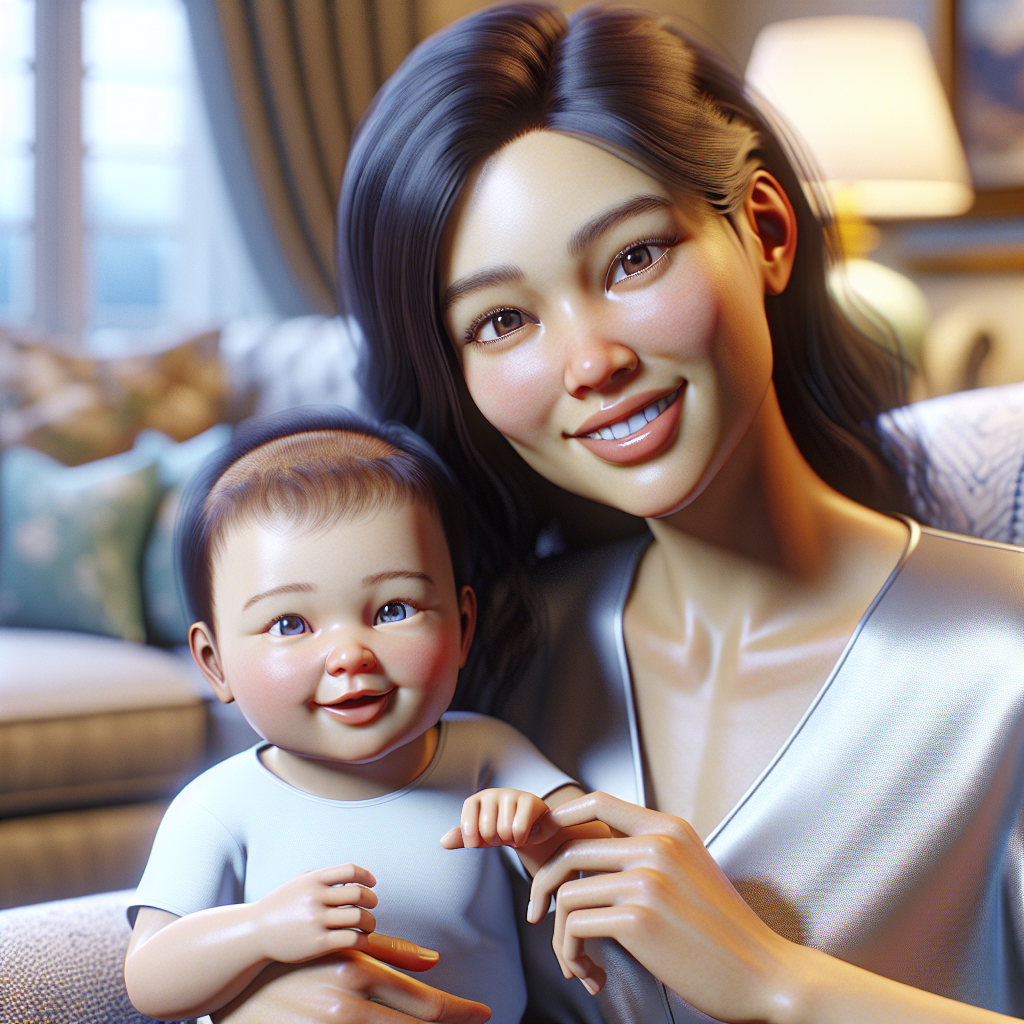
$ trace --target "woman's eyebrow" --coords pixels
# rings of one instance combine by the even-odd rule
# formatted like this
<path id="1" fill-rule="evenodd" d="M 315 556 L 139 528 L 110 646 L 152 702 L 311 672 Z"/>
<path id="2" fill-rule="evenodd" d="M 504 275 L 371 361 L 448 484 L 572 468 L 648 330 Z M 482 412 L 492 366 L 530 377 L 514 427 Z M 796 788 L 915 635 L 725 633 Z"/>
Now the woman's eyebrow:
<path id="1" fill-rule="evenodd" d="M 524 275 L 521 269 L 513 266 L 501 266 L 482 271 L 463 278 L 453 283 L 445 290 L 442 300 L 442 311 L 446 313 L 452 304 L 471 292 L 498 284 L 514 283 L 523 280 Z"/>
<path id="2" fill-rule="evenodd" d="M 314 584 L 304 583 L 295 583 L 279 586 L 255 595 L 247 600 L 242 609 L 243 612 L 259 601 L 269 597 L 284 593 L 297 592 L 311 592 L 317 589 Z"/>
<path id="3" fill-rule="evenodd" d="M 672 204 L 667 198 L 653 194 L 640 194 L 598 215 L 578 229 L 571 237 L 567 247 L 569 254 L 575 257 L 579 257 L 595 239 L 622 221 L 634 216 L 654 210 L 670 208 Z"/>

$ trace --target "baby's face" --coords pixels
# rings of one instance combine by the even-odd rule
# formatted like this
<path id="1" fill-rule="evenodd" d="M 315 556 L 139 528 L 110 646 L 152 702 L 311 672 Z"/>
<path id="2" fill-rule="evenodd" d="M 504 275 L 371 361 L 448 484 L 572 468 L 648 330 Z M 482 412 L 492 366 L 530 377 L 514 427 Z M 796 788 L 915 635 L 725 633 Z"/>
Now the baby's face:
<path id="1" fill-rule="evenodd" d="M 226 687 L 253 728 L 275 745 L 303 757 L 340 762 L 370 762 L 419 737 L 436 723 L 449 704 L 470 642 L 463 624 L 472 622 L 472 594 L 457 594 L 446 539 L 435 512 L 414 502 L 357 519 L 344 519 L 325 530 L 309 532 L 272 524 L 245 524 L 231 529 L 214 564 L 213 587 L 217 648 Z"/>

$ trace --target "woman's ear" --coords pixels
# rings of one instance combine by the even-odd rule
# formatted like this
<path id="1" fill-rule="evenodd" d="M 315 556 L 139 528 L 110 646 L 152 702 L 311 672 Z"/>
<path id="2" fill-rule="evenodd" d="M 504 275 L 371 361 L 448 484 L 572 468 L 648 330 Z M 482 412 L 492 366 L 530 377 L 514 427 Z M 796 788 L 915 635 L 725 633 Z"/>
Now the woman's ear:
<path id="1" fill-rule="evenodd" d="M 475 593 L 471 587 L 467 585 L 461 589 L 459 597 L 461 636 L 460 659 L 460 668 L 465 666 L 471 645 L 475 629 L 477 614 L 477 607 Z"/>
<path id="2" fill-rule="evenodd" d="M 795 214 L 787 195 L 772 175 L 763 169 L 755 172 L 750 184 L 744 206 L 744 215 L 759 241 L 766 295 L 777 295 L 784 291 L 791 275 L 797 245 L 797 226 Z"/>
<path id="3" fill-rule="evenodd" d="M 230 703 L 234 700 L 229 684 L 223 671 L 217 650 L 213 632 L 205 622 L 197 622 L 192 625 L 189 632 L 189 645 L 194 661 L 220 701 L 224 703 Z"/>

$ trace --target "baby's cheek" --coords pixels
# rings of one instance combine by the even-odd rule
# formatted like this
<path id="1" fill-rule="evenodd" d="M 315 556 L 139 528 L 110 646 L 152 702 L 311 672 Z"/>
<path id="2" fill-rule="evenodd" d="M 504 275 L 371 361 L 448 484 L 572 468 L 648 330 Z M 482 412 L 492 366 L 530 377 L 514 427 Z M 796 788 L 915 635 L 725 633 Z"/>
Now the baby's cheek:
<path id="1" fill-rule="evenodd" d="M 241 712 L 255 721 L 251 724 L 261 721 L 272 722 L 279 719 L 288 708 L 293 708 L 309 699 L 309 686 L 303 674 L 296 671 L 286 658 L 274 656 L 275 652 L 269 656 L 247 660 L 241 658 L 237 667 L 238 683 L 233 687 Z"/>

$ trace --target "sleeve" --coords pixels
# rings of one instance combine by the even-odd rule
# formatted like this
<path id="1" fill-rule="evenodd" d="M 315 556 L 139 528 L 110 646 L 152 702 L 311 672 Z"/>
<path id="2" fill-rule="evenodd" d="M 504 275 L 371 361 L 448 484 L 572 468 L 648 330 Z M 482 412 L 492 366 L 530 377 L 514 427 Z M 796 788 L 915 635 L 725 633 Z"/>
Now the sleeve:
<path id="1" fill-rule="evenodd" d="M 482 788 L 510 788 L 532 793 L 542 798 L 566 785 L 577 785 L 576 781 L 545 758 L 531 742 L 513 727 L 502 721 L 481 716 L 489 754 L 489 780 Z"/>
<path id="2" fill-rule="evenodd" d="M 186 788 L 170 805 L 158 829 L 147 865 L 128 913 L 129 924 L 134 924 L 139 907 L 148 906 L 182 916 L 212 907 L 244 902 L 245 857 L 242 848 L 230 832 L 211 810 L 194 800 Z"/>

